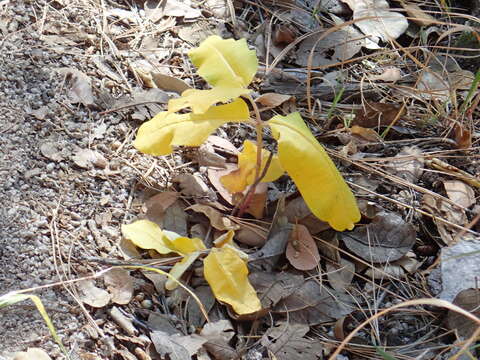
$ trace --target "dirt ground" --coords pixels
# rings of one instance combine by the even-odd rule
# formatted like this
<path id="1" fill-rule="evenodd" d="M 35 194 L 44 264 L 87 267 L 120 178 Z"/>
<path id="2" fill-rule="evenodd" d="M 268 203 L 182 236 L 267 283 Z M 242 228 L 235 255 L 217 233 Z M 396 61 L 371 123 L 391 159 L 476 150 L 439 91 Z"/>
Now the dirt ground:
<path id="1" fill-rule="evenodd" d="M 82 15 L 93 10 L 86 2 L 46 3 L 31 1 L 1 1 L 0 6 L 0 81 L 0 173 L 1 180 L 0 199 L 3 204 L 0 217 L 0 290 L 2 294 L 15 290 L 31 288 L 87 274 L 93 269 L 82 267 L 82 256 L 112 255 L 119 238 L 119 226 L 129 214 L 133 185 L 138 174 L 126 160 L 130 158 L 132 127 L 120 114 L 99 116 L 100 107 L 79 105 L 68 96 L 70 70 L 89 74 L 94 87 L 100 88 L 106 79 L 92 64 L 92 57 L 87 54 L 89 33 L 99 19 Z M 3 309 L 0 313 L 0 354 L 9 360 L 14 352 L 34 346 L 41 346 L 53 356 L 58 355 L 58 349 L 51 340 L 47 327 L 32 304 L 24 303 Z M 81 312 L 74 311 L 75 304 L 64 288 L 59 286 L 38 292 L 59 333 L 70 349 L 88 348 L 91 341 L 84 329 L 85 320 Z M 84 149 L 90 149 L 103 158 L 94 165 L 88 164 L 81 168 L 72 158 Z"/>

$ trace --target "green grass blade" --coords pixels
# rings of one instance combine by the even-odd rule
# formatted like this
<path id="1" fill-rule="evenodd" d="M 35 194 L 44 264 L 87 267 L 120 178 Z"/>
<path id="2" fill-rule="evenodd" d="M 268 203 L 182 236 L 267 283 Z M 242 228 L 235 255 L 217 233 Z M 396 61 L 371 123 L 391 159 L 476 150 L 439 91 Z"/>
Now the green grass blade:
<path id="1" fill-rule="evenodd" d="M 0 308 L 15 304 L 22 301 L 27 300 L 31 300 L 35 305 L 38 311 L 41 315 L 45 322 L 52 336 L 57 343 L 64 354 L 69 359 L 68 353 L 66 349 L 63 345 L 60 339 L 50 318 L 47 313 L 45 308 L 39 297 L 34 295 L 28 294 L 21 294 L 14 292 L 12 292 L 7 294 L 0 297 Z"/>

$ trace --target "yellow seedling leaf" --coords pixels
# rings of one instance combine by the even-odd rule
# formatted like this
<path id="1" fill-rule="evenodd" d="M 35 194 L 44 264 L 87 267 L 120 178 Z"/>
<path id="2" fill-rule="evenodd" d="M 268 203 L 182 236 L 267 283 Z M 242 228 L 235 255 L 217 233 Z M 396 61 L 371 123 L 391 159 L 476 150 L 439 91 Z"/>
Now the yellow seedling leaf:
<path id="1" fill-rule="evenodd" d="M 261 309 L 261 304 L 253 287 L 248 280 L 248 269 L 246 264 L 238 255 L 235 250 L 228 247 L 212 248 L 209 255 L 204 260 L 204 275 L 211 288 L 213 293 L 218 300 L 226 303 L 232 306 L 233 310 L 239 315 L 252 313 Z"/>
<path id="2" fill-rule="evenodd" d="M 257 146 L 252 142 L 248 140 L 245 140 L 243 150 L 238 156 L 238 168 L 230 173 L 220 178 L 221 183 L 226 189 L 232 193 L 243 192 L 247 186 L 253 184 L 255 180 L 257 155 Z M 264 177 L 260 182 L 270 182 L 279 178 L 284 172 L 284 171 L 277 155 L 274 155 Z M 261 174 L 271 153 L 268 150 L 262 149 L 262 168 L 260 172 Z"/>
<path id="3" fill-rule="evenodd" d="M 278 143 L 278 150 L 280 162 L 283 167 L 295 182 L 307 205 L 315 216 L 324 221 L 328 222 L 333 229 L 340 231 L 353 228 L 355 223 L 360 220 L 360 213 L 355 198 L 332 161 L 324 149 L 313 136 L 301 117 L 298 113 L 293 113 L 285 117 L 278 115 L 273 117 L 269 122 L 273 135 Z"/>
<path id="4" fill-rule="evenodd" d="M 168 104 L 168 112 L 176 112 L 187 107 L 191 108 L 194 114 L 203 114 L 213 105 L 223 102 L 223 103 L 240 96 L 245 95 L 251 92 L 251 90 L 244 88 L 238 88 L 224 87 L 222 86 L 207 90 L 189 89 L 183 92 L 181 98 L 171 99 Z"/>
<path id="5" fill-rule="evenodd" d="M 123 236 L 142 249 L 152 249 L 161 254 L 166 254 L 177 251 L 170 246 L 170 241 L 163 233 L 158 225 L 148 220 L 139 220 L 131 224 L 121 226 Z"/>
<path id="6" fill-rule="evenodd" d="M 216 247 L 222 247 L 226 244 L 234 244 L 233 239 L 235 233 L 233 230 L 229 230 L 229 231 L 221 235 L 215 239 L 213 243 L 215 246 Z"/>
<path id="7" fill-rule="evenodd" d="M 214 130 L 228 122 L 245 122 L 249 120 L 249 111 L 245 102 L 241 99 L 237 99 L 229 104 L 211 107 L 208 111 L 203 114 L 198 115 L 194 114 L 177 114 L 166 112 L 161 112 L 149 121 L 145 123 L 139 128 L 134 145 L 139 151 L 154 155 L 166 155 L 173 151 L 172 146 L 200 146 Z"/>
<path id="8" fill-rule="evenodd" d="M 190 253 L 184 257 L 181 261 L 177 262 L 172 268 L 169 273 L 171 277 L 169 277 L 165 285 L 166 290 L 173 290 L 178 287 L 180 278 L 191 265 L 199 256 L 201 252 L 197 252 L 199 251 Z"/>
<path id="9" fill-rule="evenodd" d="M 171 241 L 172 245 L 178 253 L 183 254 L 188 254 L 197 251 L 207 250 L 202 240 L 198 238 L 179 237 Z"/>
<path id="10" fill-rule="evenodd" d="M 254 50 L 249 50 L 247 43 L 245 39 L 238 40 L 228 39 L 223 39 L 218 36 L 214 35 L 209 37 L 200 44 L 200 46 L 190 51 L 189 56 L 192 62 L 197 68 L 198 74 L 202 77 L 213 87 L 220 86 L 234 88 L 248 87 L 258 69 L 258 60 Z"/>

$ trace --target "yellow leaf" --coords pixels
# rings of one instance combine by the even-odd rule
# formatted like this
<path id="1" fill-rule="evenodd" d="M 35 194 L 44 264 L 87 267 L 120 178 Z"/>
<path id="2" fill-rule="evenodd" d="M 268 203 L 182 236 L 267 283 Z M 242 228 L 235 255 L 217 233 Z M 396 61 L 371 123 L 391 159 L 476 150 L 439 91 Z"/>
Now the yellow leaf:
<path id="1" fill-rule="evenodd" d="M 249 112 L 246 104 L 242 99 L 237 99 L 229 104 L 211 107 L 208 111 L 201 115 L 191 114 L 178 114 L 163 112 L 158 114 L 152 119 L 141 126 L 138 131 L 134 146 L 142 152 L 154 155 L 166 155 L 173 151 L 172 146 L 200 146 L 214 130 L 228 122 L 245 122 L 249 120 Z"/>
<path id="2" fill-rule="evenodd" d="M 242 151 L 238 156 L 238 169 L 220 178 L 221 183 L 226 189 L 232 193 L 242 192 L 249 185 L 253 184 L 255 180 L 255 172 L 257 152 L 257 146 L 250 141 L 246 140 L 244 142 L 244 147 Z M 283 175 L 284 171 L 278 158 L 275 154 L 272 158 L 270 165 L 265 176 L 260 182 L 271 182 Z M 262 168 L 260 172 L 261 174 L 271 153 L 267 150 L 262 149 Z"/>
<path id="3" fill-rule="evenodd" d="M 246 314 L 255 312 L 261 309 L 261 305 L 254 289 L 248 280 L 248 269 L 246 264 L 238 255 L 234 250 L 228 247 L 212 248 L 209 254 L 204 260 L 204 275 L 211 288 L 213 293 L 218 300 L 231 305 L 234 311 L 238 314 Z"/>
<path id="4" fill-rule="evenodd" d="M 320 219 L 327 222 L 336 230 L 341 231 L 354 228 L 354 223 L 360 221 L 360 215 L 355 198 L 327 153 L 314 137 L 298 113 L 293 113 L 285 117 L 279 115 L 275 116 L 268 122 L 272 130 L 273 135 L 278 143 L 278 153 L 281 164 L 294 181 L 312 213 Z"/>
<path id="5" fill-rule="evenodd" d="M 179 237 L 171 241 L 172 245 L 178 253 L 183 254 L 188 254 L 197 251 L 207 250 L 202 240 L 198 238 Z"/>
<path id="6" fill-rule="evenodd" d="M 164 287 L 168 290 L 174 290 L 179 285 L 178 281 L 180 278 L 191 265 L 198 257 L 200 254 L 200 252 L 193 252 L 188 254 L 180 261 L 175 264 L 172 268 L 169 273 L 173 278 L 173 279 L 169 277 Z"/>
<path id="7" fill-rule="evenodd" d="M 212 89 L 206 90 L 189 89 L 183 92 L 181 98 L 171 99 L 168 104 L 168 112 L 176 112 L 190 106 L 194 114 L 204 114 L 211 106 L 221 102 L 226 102 L 230 100 L 249 93 L 252 91 L 245 88 L 216 87 Z"/>
<path id="8" fill-rule="evenodd" d="M 223 39 L 218 36 L 214 35 L 209 37 L 201 43 L 199 47 L 194 49 L 189 52 L 189 56 L 192 62 L 198 69 L 198 74 L 204 78 L 212 87 L 221 86 L 233 88 L 246 87 L 249 85 L 258 69 L 258 61 L 255 51 L 249 49 L 245 39 L 238 40 L 228 39 Z"/>
<path id="9" fill-rule="evenodd" d="M 162 254 L 166 254 L 176 251 L 169 246 L 169 241 L 163 233 L 158 225 L 148 220 L 140 220 L 130 224 L 121 226 L 123 236 L 142 249 L 153 249 Z"/>

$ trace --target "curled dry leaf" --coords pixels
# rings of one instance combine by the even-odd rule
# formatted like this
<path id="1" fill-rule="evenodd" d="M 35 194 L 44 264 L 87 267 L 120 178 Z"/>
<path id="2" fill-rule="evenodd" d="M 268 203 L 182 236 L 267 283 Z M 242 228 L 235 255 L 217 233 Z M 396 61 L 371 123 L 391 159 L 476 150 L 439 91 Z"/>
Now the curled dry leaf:
<path id="1" fill-rule="evenodd" d="M 457 204 L 466 208 L 470 207 L 471 205 L 475 204 L 476 200 L 475 193 L 473 189 L 467 184 L 462 181 L 456 180 L 452 180 L 443 182 L 448 198 Z"/>
<path id="2" fill-rule="evenodd" d="M 473 321 L 454 311 L 449 310 L 447 316 L 447 323 L 449 328 L 456 331 L 459 336 L 463 339 L 471 337 L 479 325 Z M 455 296 L 454 302 L 452 303 L 466 310 L 476 316 L 480 318 L 480 289 L 476 288 L 469 289 L 463 290 Z"/>
<path id="3" fill-rule="evenodd" d="M 104 277 L 105 284 L 112 297 L 111 299 L 114 303 L 122 305 L 128 304 L 132 298 L 133 294 L 134 286 L 134 281 L 130 274 L 127 270 L 119 268 L 115 268 L 106 273 Z"/>
<path id="4" fill-rule="evenodd" d="M 425 161 L 421 149 L 415 146 L 410 147 L 404 147 L 401 152 L 396 155 L 392 160 L 389 165 L 392 169 L 395 174 L 411 183 L 416 183 L 422 174 Z"/>
<path id="5" fill-rule="evenodd" d="M 228 217 L 223 216 L 223 214 L 211 207 L 207 205 L 198 204 L 194 204 L 185 210 L 192 210 L 203 214 L 208 217 L 213 227 L 218 230 L 235 230 L 239 228 L 238 225 L 234 224 Z"/>
<path id="6" fill-rule="evenodd" d="M 79 299 L 86 304 L 96 308 L 101 308 L 105 306 L 110 302 L 111 296 L 107 291 L 99 288 L 95 286 L 95 281 L 91 279 L 87 279 L 89 280 L 84 280 L 77 282 L 77 287 L 79 294 Z"/>
<path id="7" fill-rule="evenodd" d="M 296 224 L 290 234 L 290 236 L 286 250 L 286 256 L 292 266 L 299 270 L 311 270 L 318 266 L 320 259 L 318 248 L 315 241 L 307 229 L 304 225 Z"/>
<path id="8" fill-rule="evenodd" d="M 240 229 L 236 231 L 235 235 L 235 239 L 240 243 L 251 246 L 259 247 L 265 244 L 267 238 L 268 232 L 266 229 L 252 225 L 252 226 L 245 224 L 240 224 Z"/>
<path id="9" fill-rule="evenodd" d="M 97 151 L 89 149 L 80 149 L 72 158 L 72 159 L 76 165 L 80 167 L 85 169 L 89 169 L 93 167 L 93 166 L 104 169 L 107 165 L 107 161 L 103 155 Z"/>
<path id="10" fill-rule="evenodd" d="M 348 249 L 365 260 L 376 263 L 391 262 L 400 258 L 412 249 L 416 239 L 416 232 L 414 226 L 405 222 L 399 215 L 383 211 L 377 214 L 369 225 L 358 227 L 353 231 L 339 234 Z"/>
<path id="11" fill-rule="evenodd" d="M 368 128 L 373 128 L 383 126 L 390 126 L 393 122 L 397 122 L 405 112 L 405 109 L 400 106 L 392 104 L 373 102 L 366 102 L 364 107 L 356 111 L 354 120 L 352 121 L 352 125 L 357 125 Z"/>
<path id="12" fill-rule="evenodd" d="M 260 104 L 267 108 L 274 108 L 278 106 L 279 106 L 285 102 L 290 100 L 294 98 L 290 95 L 288 95 L 273 93 L 265 93 L 258 97 L 255 101 Z"/>

